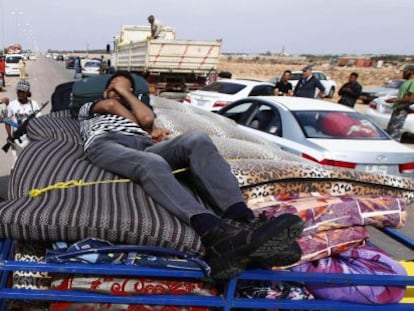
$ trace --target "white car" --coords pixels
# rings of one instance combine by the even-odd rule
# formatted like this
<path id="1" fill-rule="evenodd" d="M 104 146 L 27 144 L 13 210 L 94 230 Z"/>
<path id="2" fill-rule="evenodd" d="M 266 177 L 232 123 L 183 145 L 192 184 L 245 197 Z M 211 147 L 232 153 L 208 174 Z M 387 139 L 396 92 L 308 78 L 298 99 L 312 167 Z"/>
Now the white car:
<path id="1" fill-rule="evenodd" d="M 186 103 L 210 111 L 216 111 L 239 99 L 249 96 L 272 96 L 274 92 L 274 84 L 267 82 L 239 79 L 222 79 L 206 86 L 199 90 L 193 91 L 187 94 L 184 99 L 184 103 Z"/>
<path id="2" fill-rule="evenodd" d="M 21 54 L 7 54 L 5 57 L 5 72 L 6 76 L 16 76 L 20 75 L 20 68 L 19 61 L 24 58 L 23 57 Z"/>
<path id="3" fill-rule="evenodd" d="M 386 99 L 391 98 L 396 96 L 381 96 L 383 97 L 378 97 L 372 100 L 369 105 L 364 114 L 372 121 L 377 124 L 380 128 L 386 129 L 389 121 L 391 117 L 392 111 L 391 107 L 393 104 L 386 102 Z M 414 104 L 410 106 L 413 113 L 409 113 L 406 119 L 402 129 L 403 133 L 414 134 Z"/>
<path id="4" fill-rule="evenodd" d="M 97 60 L 88 60 L 82 65 L 81 72 L 82 77 L 85 77 L 99 75 L 101 72 L 101 62 Z"/>
<path id="5" fill-rule="evenodd" d="M 321 100 L 297 97 L 277 96 L 243 98 L 216 112 L 237 122 L 243 130 L 260 136 L 276 144 L 283 150 L 320 164 L 352 169 L 359 171 L 393 175 L 414 178 L 414 153 L 412 149 L 394 140 L 380 128 L 367 119 L 364 115 L 346 106 Z"/>
<path id="6" fill-rule="evenodd" d="M 374 99 L 380 97 L 391 96 L 395 96 L 398 94 L 399 90 L 400 87 L 405 80 L 403 79 L 398 79 L 396 80 L 390 80 L 386 82 L 383 86 L 377 87 L 373 87 L 363 88 L 360 95 L 359 99 L 361 99 L 364 104 L 368 104 Z"/>
<path id="7" fill-rule="evenodd" d="M 330 79 L 326 74 L 320 71 L 312 71 L 312 75 L 319 80 L 325 88 L 325 93 L 328 98 L 333 98 L 334 95 L 337 88 L 336 82 L 335 81 Z M 294 89 L 299 80 L 303 75 L 303 71 L 292 71 L 291 77 L 289 81 L 292 85 L 293 89 Z M 317 89 L 315 93 L 316 98 L 319 91 L 319 90 Z"/>

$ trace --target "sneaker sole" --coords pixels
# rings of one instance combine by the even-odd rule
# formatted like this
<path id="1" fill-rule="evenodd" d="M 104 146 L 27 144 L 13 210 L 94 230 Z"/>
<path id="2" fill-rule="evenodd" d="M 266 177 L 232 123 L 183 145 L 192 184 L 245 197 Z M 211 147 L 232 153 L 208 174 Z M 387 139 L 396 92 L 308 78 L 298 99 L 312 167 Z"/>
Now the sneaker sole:
<path id="1" fill-rule="evenodd" d="M 276 257 L 282 252 L 284 252 L 295 242 L 297 237 L 301 234 L 304 228 L 304 223 L 300 217 L 295 215 L 289 214 L 284 214 L 275 219 L 274 224 L 278 230 L 271 238 L 258 247 L 255 251 L 251 253 L 249 257 L 254 261 L 266 261 L 269 257 L 272 261 Z"/>

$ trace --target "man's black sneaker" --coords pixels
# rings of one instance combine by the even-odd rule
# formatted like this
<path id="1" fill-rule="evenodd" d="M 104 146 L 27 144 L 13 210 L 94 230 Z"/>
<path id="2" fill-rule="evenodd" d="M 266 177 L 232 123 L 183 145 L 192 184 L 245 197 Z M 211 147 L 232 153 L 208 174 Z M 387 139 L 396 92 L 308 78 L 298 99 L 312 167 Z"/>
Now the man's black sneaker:
<path id="1" fill-rule="evenodd" d="M 212 269 L 212 277 L 218 279 L 227 279 L 233 277 L 245 269 L 250 262 L 271 259 L 272 263 L 276 263 L 274 256 L 282 252 L 286 251 L 286 246 L 294 243 L 299 231 L 303 230 L 303 222 L 298 216 L 290 214 L 285 214 L 265 222 L 253 229 L 248 229 L 243 225 L 236 227 L 223 222 L 219 225 L 213 228 L 204 234 L 201 239 L 206 249 L 206 259 Z"/>
<path id="2" fill-rule="evenodd" d="M 251 254 L 249 257 L 254 262 L 268 267 L 273 266 L 284 266 L 292 264 L 300 260 L 302 253 L 300 248 L 295 239 L 300 236 L 304 228 L 304 223 L 299 216 L 292 214 L 283 214 L 275 218 L 270 219 L 258 218 L 249 221 L 247 225 L 249 228 L 254 230 L 270 222 L 279 230 L 260 248 Z M 226 219 L 225 222 L 238 227 L 242 227 L 246 224 Z"/>

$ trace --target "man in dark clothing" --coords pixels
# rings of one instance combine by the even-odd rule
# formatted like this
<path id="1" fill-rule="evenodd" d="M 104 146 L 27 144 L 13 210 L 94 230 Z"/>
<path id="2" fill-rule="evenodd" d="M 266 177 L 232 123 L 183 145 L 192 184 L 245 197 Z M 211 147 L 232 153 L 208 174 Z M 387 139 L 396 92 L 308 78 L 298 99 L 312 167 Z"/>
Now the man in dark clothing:
<path id="1" fill-rule="evenodd" d="M 319 89 L 318 97 L 323 98 L 325 95 L 325 88 L 319 80 L 312 75 L 312 68 L 311 66 L 307 66 L 303 68 L 303 76 L 298 82 L 294 90 L 294 96 L 300 97 L 313 98 L 315 97 L 316 89 Z"/>
<path id="2" fill-rule="evenodd" d="M 274 95 L 279 96 L 292 96 L 293 94 L 292 88 L 293 89 L 292 85 L 288 80 L 290 79 L 291 71 L 289 70 L 285 70 L 280 80 L 276 83 L 275 88 Z"/>
<path id="3" fill-rule="evenodd" d="M 300 259 L 301 251 L 295 239 L 303 229 L 303 221 L 296 215 L 288 214 L 260 223 L 254 222 L 254 215 L 245 203 L 241 195 L 238 183 L 228 164 L 219 153 L 216 147 L 207 134 L 197 130 L 190 131 L 171 139 L 165 139 L 170 134 L 167 130 L 153 127 L 155 115 L 151 109 L 140 101 L 134 94 L 134 85 L 133 78 L 129 72 L 118 71 L 113 74 L 109 80 L 101 100 L 84 104 L 79 111 L 80 128 L 86 155 L 92 163 L 102 168 L 130 179 L 141 186 L 143 190 L 164 208 L 190 226 L 201 236 L 201 240 L 206 249 L 206 259 L 212 269 L 212 277 L 219 279 L 231 278 L 242 271 L 251 263 L 278 266 L 292 264 Z M 212 203 L 217 212 L 213 212 L 202 205 L 177 181 L 172 171 L 186 167 L 192 177 L 194 187 Z"/>
<path id="4" fill-rule="evenodd" d="M 349 77 L 349 81 L 346 83 L 340 88 L 338 93 L 341 97 L 338 102 L 339 103 L 349 107 L 354 108 L 355 104 L 361 93 L 362 87 L 357 81 L 358 77 L 358 73 L 354 72 L 352 72 Z"/>
<path id="5" fill-rule="evenodd" d="M 403 77 L 406 81 L 400 86 L 398 96 L 395 98 L 391 98 L 386 100 L 387 103 L 392 103 L 392 113 L 389 122 L 387 126 L 387 131 L 393 139 L 400 141 L 403 133 L 403 127 L 409 112 L 410 112 L 410 107 L 414 102 L 414 65 L 406 65 L 403 70 Z"/>

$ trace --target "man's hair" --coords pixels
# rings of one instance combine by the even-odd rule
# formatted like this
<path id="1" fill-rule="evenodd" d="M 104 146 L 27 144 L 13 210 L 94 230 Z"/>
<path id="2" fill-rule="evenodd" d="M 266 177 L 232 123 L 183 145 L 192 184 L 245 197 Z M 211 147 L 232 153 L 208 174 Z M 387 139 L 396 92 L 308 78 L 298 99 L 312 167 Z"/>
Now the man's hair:
<path id="1" fill-rule="evenodd" d="M 113 80 L 118 77 L 122 77 L 126 78 L 130 81 L 133 91 L 135 91 L 135 82 L 133 77 L 131 73 L 127 71 L 115 71 L 110 77 L 106 84 L 105 89 L 107 89 L 109 85 L 112 81 Z"/>
<path id="2" fill-rule="evenodd" d="M 282 73 L 284 74 L 287 73 L 291 74 L 292 73 L 291 70 L 286 70 Z"/>
<path id="3" fill-rule="evenodd" d="M 360 75 L 356 72 L 353 72 L 349 75 L 351 76 L 355 76 L 357 79 L 359 76 Z"/>

